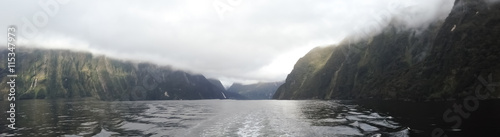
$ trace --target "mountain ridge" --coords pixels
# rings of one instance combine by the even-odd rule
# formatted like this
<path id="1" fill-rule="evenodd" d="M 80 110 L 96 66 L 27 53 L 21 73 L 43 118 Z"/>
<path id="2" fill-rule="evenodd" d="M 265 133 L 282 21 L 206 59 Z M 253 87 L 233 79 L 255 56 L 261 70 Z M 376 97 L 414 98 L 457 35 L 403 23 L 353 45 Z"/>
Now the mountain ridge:
<path id="1" fill-rule="evenodd" d="M 227 93 L 235 93 L 240 95 L 244 97 L 241 99 L 255 99 L 253 100 L 262 99 L 271 99 L 277 89 L 284 82 L 258 82 L 260 83 L 250 84 L 245 84 L 235 83 L 231 85 L 232 86 L 227 89 Z"/>

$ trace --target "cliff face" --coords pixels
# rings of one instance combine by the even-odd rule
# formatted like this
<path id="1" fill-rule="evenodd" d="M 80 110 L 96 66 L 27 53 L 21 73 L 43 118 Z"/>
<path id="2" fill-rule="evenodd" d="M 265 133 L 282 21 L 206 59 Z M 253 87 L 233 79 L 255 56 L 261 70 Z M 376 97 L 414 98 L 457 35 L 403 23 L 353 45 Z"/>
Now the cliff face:
<path id="1" fill-rule="evenodd" d="M 162 67 L 146 63 L 134 63 L 121 61 L 108 58 L 101 56 L 94 57 L 89 53 L 84 53 L 72 52 L 64 50 L 53 50 L 24 49 L 16 51 L 16 72 L 18 76 L 16 79 L 16 99 L 24 99 L 67 98 L 71 98 L 94 97 L 103 100 L 152 100 L 175 99 L 221 99 L 225 98 L 223 94 L 224 90 L 211 83 L 202 75 L 192 75 L 182 71 L 174 70 L 168 67 Z M 8 79 L 6 76 L 8 73 L 6 68 L 7 60 L 0 60 L 0 79 L 2 83 L 6 83 Z M 0 84 L 0 92 L 1 100 L 6 98 L 8 91 L 7 84 Z M 0 51 L 0 56 L 6 57 L 7 51 Z"/>
<path id="2" fill-rule="evenodd" d="M 286 79 L 286 83 L 281 86 L 272 98 L 278 99 L 350 99 L 369 98 L 415 100 L 429 100 L 438 99 L 461 98 L 474 93 L 477 87 L 487 88 L 493 98 L 499 97 L 499 87 L 495 85 L 500 81 L 500 38 L 500 3 L 492 3 L 486 0 L 457 0 L 453 9 L 445 21 L 435 23 L 423 32 L 419 32 L 411 30 L 400 30 L 393 27 L 386 28 L 382 33 L 370 38 L 356 42 L 346 40 L 337 46 L 314 49 L 297 62 L 293 70 Z"/>
<path id="3" fill-rule="evenodd" d="M 227 91 L 227 93 L 236 93 L 244 97 L 244 98 L 241 99 L 271 99 L 272 97 L 275 93 L 277 89 L 284 82 L 270 82 L 266 83 L 261 83 L 245 85 L 237 83 L 234 83 Z"/>

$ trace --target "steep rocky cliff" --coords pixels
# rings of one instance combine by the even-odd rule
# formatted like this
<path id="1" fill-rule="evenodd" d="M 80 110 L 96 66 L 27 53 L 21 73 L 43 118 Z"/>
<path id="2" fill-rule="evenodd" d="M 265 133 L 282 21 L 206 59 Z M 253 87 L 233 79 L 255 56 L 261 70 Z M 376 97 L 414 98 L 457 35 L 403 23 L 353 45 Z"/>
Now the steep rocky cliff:
<path id="1" fill-rule="evenodd" d="M 223 94 L 224 90 L 211 83 L 203 75 L 194 75 L 167 67 L 163 67 L 147 63 L 136 63 L 121 61 L 103 56 L 94 56 L 89 53 L 73 52 L 65 50 L 24 49 L 16 51 L 16 72 L 18 76 L 16 79 L 16 99 L 24 99 L 67 98 L 75 98 L 92 97 L 104 100 L 152 100 L 175 99 L 221 99 L 225 98 Z M 0 62 L 0 79 L 1 83 L 7 83 L 7 60 L 2 59 Z M 1 100 L 6 98 L 8 91 L 7 84 L 0 84 L 0 92 Z M 0 51 L 0 56 L 6 57 L 7 51 Z"/>
<path id="2" fill-rule="evenodd" d="M 439 21 L 429 26 L 425 31 L 421 31 L 400 29 L 394 26 L 385 28 L 380 34 L 358 41 L 353 41 L 348 38 L 338 45 L 322 48 L 313 49 L 296 63 L 294 69 L 288 76 L 285 83 L 277 91 L 273 98 L 278 99 L 355 99 L 366 98 L 416 100 L 434 100 L 462 98 L 472 94 L 477 90 L 490 93 L 488 97 L 499 98 L 500 72 L 500 3 L 487 0 L 457 0 L 449 16 L 443 21 Z"/>

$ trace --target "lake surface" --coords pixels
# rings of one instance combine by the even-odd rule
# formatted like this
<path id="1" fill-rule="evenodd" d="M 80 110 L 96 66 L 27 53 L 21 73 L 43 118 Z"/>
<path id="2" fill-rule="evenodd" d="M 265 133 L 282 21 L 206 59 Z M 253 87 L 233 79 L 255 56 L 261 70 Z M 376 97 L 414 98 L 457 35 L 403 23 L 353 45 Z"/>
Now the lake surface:
<path id="1" fill-rule="evenodd" d="M 458 133 L 458 135 L 471 130 L 451 130 L 445 125 L 439 124 L 440 117 L 426 116 L 429 112 L 440 114 L 453 105 L 438 103 L 439 110 L 432 110 L 434 104 L 429 104 L 422 106 L 413 106 L 409 104 L 389 102 L 375 103 L 371 102 L 337 101 L 303 100 L 298 101 L 280 100 L 199 100 L 181 101 L 157 101 L 111 102 L 88 100 L 24 100 L 16 102 L 17 109 L 16 122 L 17 130 L 8 130 L 5 111 L 0 122 L 0 136 L 144 136 L 248 136 L 256 137 L 261 136 L 355 136 L 381 137 L 429 136 L 433 128 L 441 126 L 447 132 Z M 500 131 L 497 119 L 489 119 L 493 124 L 494 131 Z M 0 102 L 0 109 L 7 110 L 7 102 Z M 425 108 L 428 112 L 417 109 L 408 109 L 409 107 L 418 107 Z M 404 106 L 408 108 L 401 110 L 393 110 Z M 483 112 L 479 109 L 476 115 Z M 486 103 L 482 103 L 483 107 L 487 107 Z"/>
<path id="2" fill-rule="evenodd" d="M 271 100 L 242 101 L 232 100 L 206 100 L 184 101 L 146 101 L 124 102 L 112 102 L 81 100 L 77 101 L 65 100 L 23 100 L 16 102 L 17 110 L 16 122 L 17 130 L 11 130 L 6 127 L 7 121 L 2 118 L 1 125 L 2 136 L 128 136 L 356 136 L 369 135 L 404 136 L 408 134 L 408 128 L 401 125 L 390 116 L 378 113 L 353 104 L 339 101 L 293 101 Z M 7 110 L 7 102 L 1 102 L 2 110 Z"/>

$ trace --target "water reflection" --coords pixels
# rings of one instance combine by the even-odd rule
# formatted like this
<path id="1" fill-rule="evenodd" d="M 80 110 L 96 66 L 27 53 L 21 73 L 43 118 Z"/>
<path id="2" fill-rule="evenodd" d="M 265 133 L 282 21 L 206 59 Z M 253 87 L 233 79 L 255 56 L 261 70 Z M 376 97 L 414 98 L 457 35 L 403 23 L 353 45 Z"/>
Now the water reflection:
<path id="1" fill-rule="evenodd" d="M 17 126 L 22 128 L 11 130 L 6 128 L 7 120 L 0 120 L 2 127 L 0 136 L 162 136 L 166 135 L 171 136 L 408 136 L 408 131 L 406 127 L 393 120 L 391 116 L 381 114 L 348 102 L 332 101 L 284 101 L 270 100 L 248 101 L 222 100 L 174 101 L 148 101 L 126 102 L 107 102 L 92 100 L 25 100 L 16 102 L 17 108 Z M 6 111 L 8 102 L 0 102 L 0 108 Z"/>

